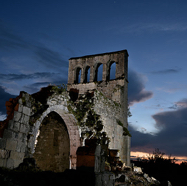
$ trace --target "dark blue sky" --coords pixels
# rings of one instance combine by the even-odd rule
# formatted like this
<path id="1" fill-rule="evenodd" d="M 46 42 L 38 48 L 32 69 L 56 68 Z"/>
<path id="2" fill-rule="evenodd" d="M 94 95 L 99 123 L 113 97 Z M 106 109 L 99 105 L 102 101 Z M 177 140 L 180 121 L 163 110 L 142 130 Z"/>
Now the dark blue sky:
<path id="1" fill-rule="evenodd" d="M 186 12 L 187 2 L 184 0 L 141 0 L 143 1 L 135 0 L 130 1 L 124 0 L 97 0 L 93 1 L 83 0 L 78 1 L 74 0 L 65 1 L 59 0 L 31 0 L 5 0 L 0 2 L 0 102 L 1 106 L 0 110 L 2 119 L 5 112 L 4 102 L 10 97 L 18 94 L 22 90 L 32 93 L 38 91 L 41 87 L 46 86 L 50 83 L 59 84 L 67 82 L 68 66 L 68 58 L 127 49 L 129 53 L 129 102 L 133 116 L 129 120 L 130 128 L 132 135 L 132 150 L 148 152 L 152 152 L 155 148 L 159 148 L 167 154 L 172 154 L 176 156 L 187 156 L 187 122 L 186 118 L 187 100 L 186 66 L 187 58 L 187 10 Z"/>

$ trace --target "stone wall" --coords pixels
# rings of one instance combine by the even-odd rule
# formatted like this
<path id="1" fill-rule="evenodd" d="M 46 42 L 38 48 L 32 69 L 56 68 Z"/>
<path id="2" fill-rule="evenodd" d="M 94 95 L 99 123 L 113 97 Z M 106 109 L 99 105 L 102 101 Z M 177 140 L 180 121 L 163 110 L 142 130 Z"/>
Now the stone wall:
<path id="1" fill-rule="evenodd" d="M 128 166 L 130 163 L 130 136 L 124 136 L 123 128 L 128 128 L 127 118 L 128 102 L 128 79 L 127 81 L 128 73 L 128 53 L 125 49 L 121 51 L 92 55 L 74 58 L 70 58 L 69 61 L 68 86 L 68 91 L 75 90 L 79 91 L 79 96 L 83 95 L 89 92 L 94 92 L 95 100 L 94 111 L 101 116 L 103 122 L 104 128 L 106 132 L 110 139 L 110 148 L 116 149 L 120 149 L 120 157 Z M 112 63 L 116 63 L 116 68 L 115 77 L 114 81 L 109 79 L 110 72 L 110 68 Z M 103 63 L 102 81 L 97 81 L 97 77 L 98 67 Z M 86 81 L 87 71 L 88 68 L 90 68 L 90 82 Z M 81 79 L 79 84 L 78 82 L 78 72 L 81 68 Z M 96 92 L 100 92 L 101 97 Z"/>
<path id="2" fill-rule="evenodd" d="M 30 95 L 22 91 L 16 100 L 16 108 L 12 108 L 11 116 L 11 120 L 9 115 L 6 120 L 1 122 L 1 126 L 0 130 L 1 134 L 0 143 L 0 166 L 9 168 L 13 168 L 17 167 L 21 162 L 22 164 L 24 158 L 31 157 L 34 155 L 35 158 L 42 170 L 62 171 L 68 168 L 76 169 L 76 152 L 77 148 L 81 145 L 79 129 L 76 124 L 76 120 L 74 116 L 68 112 L 67 105 L 67 101 L 69 98 L 67 92 L 59 94 L 52 90 L 52 86 L 44 88 L 39 92 L 35 94 Z M 56 163 L 55 167 L 50 168 L 51 164 L 50 163 L 46 166 L 43 166 L 43 162 L 38 160 L 41 158 L 45 158 L 47 150 L 48 151 L 47 155 L 51 156 Z M 53 124 L 49 122 L 46 129 L 43 129 L 42 125 L 47 119 L 50 115 L 50 113 L 56 113 L 61 120 L 54 120 Z M 46 145 L 44 149 L 41 149 L 41 143 Z M 35 150 L 36 143 L 38 141 L 40 142 Z M 46 136 L 49 131 L 50 135 Z M 40 137 L 40 129 L 42 134 Z M 43 141 L 39 140 L 43 137 Z M 54 141 L 56 139 L 56 146 L 54 142 Z M 46 133 L 42 130 L 47 130 Z M 42 152 L 41 156 L 38 155 Z M 48 143 L 54 143 L 50 145 Z M 60 125 L 62 127 L 57 127 Z"/>
<path id="3" fill-rule="evenodd" d="M 6 104 L 8 117 L 5 121 L 0 122 L 0 166 L 4 167 L 13 168 L 17 167 L 25 158 L 34 157 L 38 165 L 42 170 L 63 171 L 67 168 L 74 169 L 76 168 L 77 157 L 76 154 L 78 148 L 83 144 L 86 138 L 100 138 L 105 133 L 110 140 L 109 149 L 118 149 L 120 158 L 128 165 L 130 164 L 130 138 L 123 131 L 128 128 L 127 119 L 127 94 L 128 82 L 127 77 L 128 55 L 127 50 L 121 51 L 77 58 L 71 58 L 69 61 L 69 70 L 67 92 L 65 87 L 50 86 L 43 88 L 37 93 L 30 95 L 25 92 L 21 92 L 17 98 L 9 100 Z M 116 63 L 116 80 L 109 80 L 111 63 Z M 99 82 L 96 81 L 97 71 L 100 64 L 103 64 L 103 80 Z M 77 85 L 77 73 L 80 68 L 82 72 L 81 83 Z M 90 67 L 90 83 L 85 77 Z M 85 107 L 84 109 L 76 107 L 84 102 Z M 81 134 L 87 131 L 87 136 Z M 83 126 L 86 122 L 88 126 Z M 77 115 L 81 112 L 81 116 Z M 50 161 L 54 162 L 52 165 Z"/>
<path id="4" fill-rule="evenodd" d="M 12 115 L 10 119 L 10 115 L 8 115 L 7 119 L 5 120 L 7 124 L 5 125 L 1 125 L 1 131 L 3 131 L 2 136 L 2 138 L 0 138 L 0 166 L 11 168 L 17 167 L 23 160 L 23 158 L 27 156 L 28 146 L 27 147 L 28 142 L 28 138 L 27 137 L 30 131 L 29 119 L 31 114 L 32 114 L 31 109 L 31 100 L 29 94 L 23 92 L 22 91 L 16 100 L 15 98 L 15 104 L 13 105 L 16 105 L 11 112 L 9 107 L 7 110 L 9 113 L 7 113 Z M 11 105 L 10 103 L 6 102 L 6 105 Z M 11 98 L 9 102 L 13 101 L 11 100 Z"/>

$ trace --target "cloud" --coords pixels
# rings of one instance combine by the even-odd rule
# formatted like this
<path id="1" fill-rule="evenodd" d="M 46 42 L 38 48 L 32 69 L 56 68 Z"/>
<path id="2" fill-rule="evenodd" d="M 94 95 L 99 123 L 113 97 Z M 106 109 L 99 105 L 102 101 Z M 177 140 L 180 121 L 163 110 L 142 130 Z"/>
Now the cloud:
<path id="1" fill-rule="evenodd" d="M 10 93 L 5 92 L 5 87 L 4 89 L 1 85 L 0 87 L 0 114 L 2 115 L 6 114 L 6 109 L 5 105 L 6 101 L 7 101 L 11 98 L 15 98 L 17 96 L 13 95 L 9 94 Z"/>
<path id="2" fill-rule="evenodd" d="M 43 47 L 39 46 L 35 48 L 35 53 L 38 60 L 38 62 L 42 63 L 43 64 L 48 67 L 57 68 L 57 69 L 62 67 L 67 70 L 68 66 L 68 61 L 63 60 L 58 52 L 53 51 L 45 47 Z"/>
<path id="3" fill-rule="evenodd" d="M 6 26 L 4 22 L 0 20 L 0 50 L 8 51 L 8 52 L 12 50 L 16 50 L 17 54 L 20 54 L 20 57 L 26 53 L 23 54 L 23 50 L 27 50 L 28 54 L 26 55 L 33 59 L 33 63 L 38 63 L 38 62 L 45 66 L 45 67 L 50 68 L 60 69 L 60 71 L 67 71 L 68 65 L 68 61 L 64 60 L 60 53 L 51 49 L 51 48 L 45 46 L 37 41 L 30 41 L 25 39 L 17 34 L 14 30 L 14 32 L 9 28 Z M 25 66 L 25 60 L 24 62 L 23 66 Z"/>
<path id="4" fill-rule="evenodd" d="M 3 50 L 15 49 L 20 48 L 22 49 L 29 48 L 29 45 L 24 39 L 17 35 L 12 32 L 10 28 L 9 29 L 1 19 L 0 21 L 0 49 Z"/>
<path id="5" fill-rule="evenodd" d="M 181 69 L 166 69 L 164 70 L 157 71 L 153 71 L 150 73 L 155 74 L 167 74 L 176 73 L 180 72 Z"/>
<path id="6" fill-rule="evenodd" d="M 32 79 L 47 78 L 52 77 L 56 75 L 58 75 L 61 73 L 57 73 L 43 72 L 35 72 L 37 73 L 29 74 L 0 74 L 0 79 L 5 80 L 11 80 L 9 81 L 15 80 L 19 80 Z"/>
<path id="7" fill-rule="evenodd" d="M 23 90 L 30 93 L 31 94 L 36 92 L 40 90 L 40 88 L 45 87 L 51 84 L 52 85 L 60 85 L 64 83 L 65 84 L 68 82 L 64 79 L 61 79 L 61 82 L 60 80 L 58 81 L 42 82 L 39 82 L 28 85 L 23 86 Z"/>
<path id="8" fill-rule="evenodd" d="M 135 103 L 146 101 L 146 100 L 151 98 L 153 96 L 153 92 L 145 90 L 145 81 L 143 75 L 136 73 L 135 71 L 129 70 L 129 75 L 128 79 L 129 83 L 128 88 L 128 95 L 129 105 L 131 106 Z"/>
<path id="9" fill-rule="evenodd" d="M 170 109 L 174 109 L 177 110 L 175 109 L 187 108 L 187 99 L 184 99 L 178 102 L 175 102 L 171 107 L 167 107 Z"/>
<path id="10" fill-rule="evenodd" d="M 64 83 L 66 84 L 67 82 L 67 74 L 65 73 L 61 73 L 43 72 L 35 72 L 37 73 L 27 74 L 0 74 L 0 85 L 6 87 L 6 91 L 10 93 L 11 94 L 17 95 L 21 91 L 25 91 L 31 94 L 32 93 L 39 91 L 41 87 L 44 87 L 50 85 L 48 84 L 58 85 Z"/>
<path id="11" fill-rule="evenodd" d="M 149 153 L 152 153 L 155 148 L 158 148 L 163 152 L 167 154 L 171 154 L 174 156 L 186 156 L 187 152 L 187 132 L 186 134 L 187 128 L 187 107 L 183 107 L 174 111 L 161 112 L 156 114 L 152 116 L 156 123 L 155 122 L 155 127 L 161 130 L 156 135 L 152 135 L 148 133 L 142 133 L 138 131 L 130 126 L 129 125 L 129 129 L 132 135 L 132 151 L 141 151 Z"/>

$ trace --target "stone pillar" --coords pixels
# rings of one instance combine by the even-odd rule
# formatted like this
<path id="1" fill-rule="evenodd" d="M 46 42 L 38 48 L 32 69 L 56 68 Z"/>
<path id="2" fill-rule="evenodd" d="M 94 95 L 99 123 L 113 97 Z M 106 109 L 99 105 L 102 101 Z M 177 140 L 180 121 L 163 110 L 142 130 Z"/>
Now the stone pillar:
<path id="1" fill-rule="evenodd" d="M 107 79 L 107 64 L 105 63 L 103 63 L 103 70 L 102 77 L 102 81 L 106 81 Z"/>
<path id="2" fill-rule="evenodd" d="M 90 66 L 90 83 L 94 81 L 94 66 Z"/>
<path id="3" fill-rule="evenodd" d="M 84 70 L 85 69 L 81 68 L 81 74 L 80 83 L 82 84 L 84 80 Z"/>

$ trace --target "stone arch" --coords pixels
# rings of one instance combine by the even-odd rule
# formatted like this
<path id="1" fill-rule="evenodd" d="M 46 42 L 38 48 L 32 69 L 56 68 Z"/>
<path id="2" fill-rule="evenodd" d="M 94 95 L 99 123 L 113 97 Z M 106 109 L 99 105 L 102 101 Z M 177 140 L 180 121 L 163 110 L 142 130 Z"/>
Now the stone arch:
<path id="1" fill-rule="evenodd" d="M 64 122 L 66 126 L 69 137 L 70 148 L 69 159 L 69 168 L 72 169 L 76 169 L 76 152 L 79 146 L 80 148 L 81 144 L 81 141 L 79 129 L 76 123 L 75 117 L 67 112 L 67 107 L 61 105 L 57 106 L 59 105 L 48 108 L 45 112 L 44 112 L 34 125 L 35 127 L 34 131 L 33 132 L 33 139 L 32 137 L 29 141 L 31 148 L 31 153 L 34 154 L 35 150 L 35 143 L 37 139 L 39 130 L 42 122 L 47 115 L 52 112 L 54 112 L 58 114 L 62 119 Z"/>
<path id="2" fill-rule="evenodd" d="M 115 63 L 116 64 L 116 62 L 115 61 L 112 61 L 112 60 L 107 62 L 107 69 L 106 69 L 106 79 L 107 81 L 112 80 L 110 79 L 110 75 L 111 75 L 111 67 Z M 116 69 L 115 69 L 115 78 L 116 78 Z M 116 67 L 115 68 L 116 68 Z"/>
<path id="3" fill-rule="evenodd" d="M 69 168 L 70 162 L 70 141 L 69 136 L 66 125 L 64 121 L 60 115 L 53 111 L 52 111 L 44 118 L 40 126 L 39 131 L 40 134 L 38 136 L 34 154 L 33 155 L 37 165 L 41 170 L 46 171 L 62 172 Z"/>
<path id="4" fill-rule="evenodd" d="M 74 73 L 74 83 L 79 84 L 77 83 L 81 83 L 81 77 L 82 73 L 81 75 L 82 71 L 81 66 L 80 68 L 79 66 L 75 68 Z M 80 75 L 80 80 L 79 78 Z"/>
<path id="5" fill-rule="evenodd" d="M 98 68 L 103 64 L 101 62 L 97 62 L 96 64 L 95 62 L 94 69 L 94 81 L 98 81 L 98 77 L 97 79 L 98 73 Z"/>
<path id="6" fill-rule="evenodd" d="M 89 76 L 88 71 L 90 70 L 90 66 L 86 66 L 84 69 L 83 76 L 83 83 L 85 83 L 89 82 L 90 78 L 90 76 L 88 79 L 88 74 Z"/>

